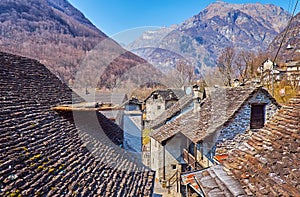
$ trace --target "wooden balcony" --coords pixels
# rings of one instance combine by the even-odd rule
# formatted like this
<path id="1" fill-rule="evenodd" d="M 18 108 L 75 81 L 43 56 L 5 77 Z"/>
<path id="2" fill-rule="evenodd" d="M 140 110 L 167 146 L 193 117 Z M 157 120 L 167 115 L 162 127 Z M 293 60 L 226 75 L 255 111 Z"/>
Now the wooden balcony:
<path id="1" fill-rule="evenodd" d="M 197 161 L 193 155 L 189 153 L 186 149 L 184 149 L 183 154 L 183 158 L 187 163 L 190 166 L 194 169 L 201 169 L 203 168 Z"/>

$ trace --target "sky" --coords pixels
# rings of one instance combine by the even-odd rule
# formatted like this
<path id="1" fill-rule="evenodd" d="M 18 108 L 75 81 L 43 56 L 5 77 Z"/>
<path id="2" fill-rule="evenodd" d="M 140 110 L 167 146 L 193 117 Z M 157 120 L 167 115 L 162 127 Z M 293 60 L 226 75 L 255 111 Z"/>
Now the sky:
<path id="1" fill-rule="evenodd" d="M 179 24 L 191 17 L 197 14 L 211 3 L 216 2 L 216 0 L 68 0 L 72 5 L 78 9 L 96 26 L 103 32 L 109 36 L 113 37 L 115 35 L 130 29 L 138 28 L 148 26 L 161 27 L 166 26 L 170 26 L 173 24 Z M 292 12 L 293 8 L 296 4 L 296 0 L 224 0 L 228 3 L 253 3 L 274 4 L 283 8 L 287 11 Z M 299 5 L 297 10 L 299 10 Z"/>

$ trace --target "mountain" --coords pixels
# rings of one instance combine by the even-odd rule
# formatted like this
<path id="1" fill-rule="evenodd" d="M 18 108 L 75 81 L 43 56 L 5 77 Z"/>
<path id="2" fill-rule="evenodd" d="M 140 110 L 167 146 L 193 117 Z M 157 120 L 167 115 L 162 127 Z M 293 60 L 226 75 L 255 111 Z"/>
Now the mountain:
<path id="1" fill-rule="evenodd" d="M 300 43 L 300 13 L 298 13 L 293 19 L 291 24 L 287 31 L 287 26 L 274 40 L 273 40 L 269 46 L 268 51 L 272 52 L 274 58 L 280 46 L 280 44 L 283 38 L 286 31 L 288 32 L 287 33 L 283 41 L 283 43 L 278 55 L 278 58 L 279 62 L 283 62 L 291 60 L 300 60 L 300 47 L 299 49 Z"/>
<path id="2" fill-rule="evenodd" d="M 114 41 L 94 26 L 80 11 L 75 8 L 66 0 L 0 0 L 0 50 L 36 59 L 45 65 L 62 80 L 73 85 L 78 70 L 85 69 L 92 72 L 98 69 L 97 65 L 82 65 L 88 53 L 91 54 L 93 50 L 103 43 L 107 45 L 104 55 L 109 57 L 114 53 L 116 57 L 102 66 L 102 71 L 101 76 L 97 76 L 98 85 L 102 87 L 116 82 L 115 81 L 128 69 L 140 64 L 146 64 L 145 60 L 125 50 Z M 98 64 L 102 59 L 94 59 L 93 64 Z M 85 86 L 91 85 L 91 81 L 85 84 Z"/>
<path id="3" fill-rule="evenodd" d="M 176 61 L 182 57 L 185 61 L 194 65 L 198 68 L 204 68 L 208 66 L 214 66 L 217 58 L 222 50 L 229 46 L 233 46 L 239 50 L 248 50 L 255 51 L 260 50 L 265 50 L 273 39 L 284 29 L 287 24 L 290 15 L 281 8 L 270 4 L 265 5 L 260 3 L 252 4 L 231 4 L 223 2 L 217 2 L 210 5 L 198 14 L 188 19 L 181 24 L 172 26 L 168 28 L 162 28 L 156 31 L 150 31 L 146 32 L 138 39 L 125 48 L 137 54 L 164 71 L 175 65 Z"/>

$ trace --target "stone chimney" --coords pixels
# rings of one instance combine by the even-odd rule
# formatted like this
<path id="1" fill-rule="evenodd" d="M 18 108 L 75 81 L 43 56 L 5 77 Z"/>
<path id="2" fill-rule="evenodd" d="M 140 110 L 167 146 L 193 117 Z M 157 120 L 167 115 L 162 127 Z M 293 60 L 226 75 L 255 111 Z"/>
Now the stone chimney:
<path id="1" fill-rule="evenodd" d="M 193 87 L 193 91 L 194 97 L 193 95 L 194 109 L 194 113 L 197 112 L 201 111 L 200 110 L 201 97 L 200 94 L 201 94 L 200 92 L 200 88 L 196 83 Z"/>

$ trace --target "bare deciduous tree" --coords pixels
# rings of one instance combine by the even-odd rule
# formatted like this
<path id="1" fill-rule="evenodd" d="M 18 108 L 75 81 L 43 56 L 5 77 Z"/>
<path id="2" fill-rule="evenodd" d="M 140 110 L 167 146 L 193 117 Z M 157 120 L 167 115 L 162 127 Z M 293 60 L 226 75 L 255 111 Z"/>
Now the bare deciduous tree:
<path id="1" fill-rule="evenodd" d="M 180 60 L 176 63 L 176 70 L 178 73 L 178 80 L 181 85 L 182 86 L 187 85 L 191 83 L 194 75 L 194 67 L 192 66 L 188 63 L 184 61 Z"/>
<path id="2" fill-rule="evenodd" d="M 232 86 L 232 79 L 234 75 L 234 65 L 235 51 L 233 47 L 228 47 L 224 49 L 221 54 L 218 58 L 217 62 L 217 66 L 219 71 L 222 76 L 223 80 L 225 86 Z"/>
<path id="3" fill-rule="evenodd" d="M 256 55 L 252 52 L 246 51 L 242 51 L 236 55 L 236 59 L 235 62 L 237 68 L 238 74 L 238 76 L 242 83 L 244 83 L 255 77 L 257 73 L 256 72 L 258 65 L 255 64 Z"/>
<path id="4" fill-rule="evenodd" d="M 194 76 L 194 67 L 187 62 L 182 60 L 180 60 L 176 62 L 176 64 L 175 69 L 174 69 L 170 71 L 166 74 L 166 77 L 163 83 L 167 85 L 168 87 L 179 88 L 180 88 L 186 85 L 190 85 L 192 83 Z"/>

